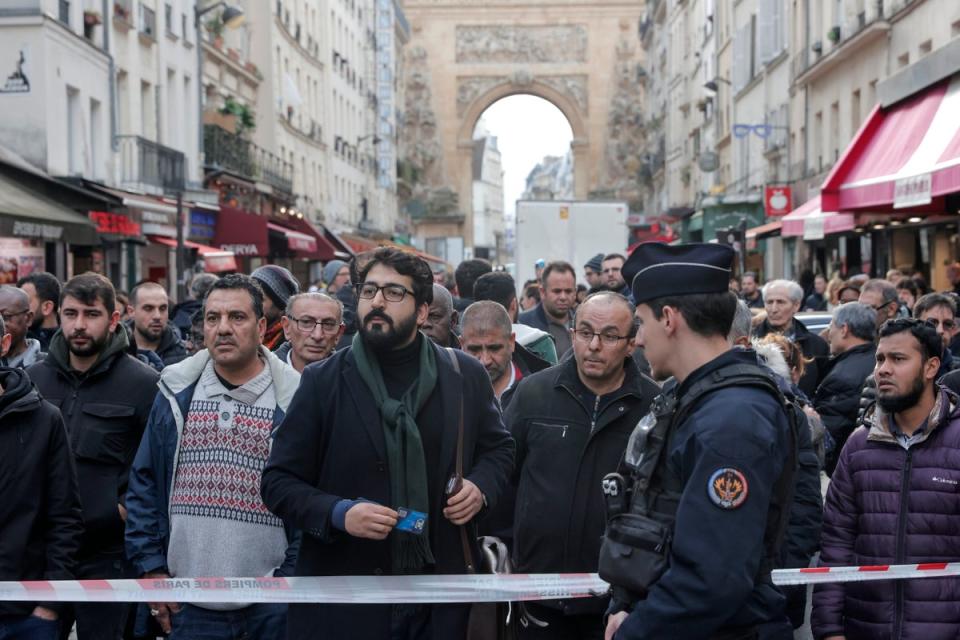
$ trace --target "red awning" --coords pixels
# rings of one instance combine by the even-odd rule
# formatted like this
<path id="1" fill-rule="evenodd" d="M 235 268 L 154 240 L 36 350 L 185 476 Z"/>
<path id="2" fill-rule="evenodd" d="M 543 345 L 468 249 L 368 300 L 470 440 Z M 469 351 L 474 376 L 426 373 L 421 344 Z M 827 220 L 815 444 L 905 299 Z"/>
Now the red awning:
<path id="1" fill-rule="evenodd" d="M 221 249 L 233 252 L 236 256 L 256 256 L 265 257 L 269 255 L 269 248 L 267 224 L 267 218 L 236 208 L 222 205 L 218 216 L 213 244 Z"/>
<path id="2" fill-rule="evenodd" d="M 811 199 L 781 219 L 782 224 L 781 237 L 794 237 L 801 236 L 806 240 L 814 240 L 821 239 L 826 235 L 853 230 L 856 226 L 854 215 L 847 213 L 823 212 L 821 206 L 821 195 Z"/>
<path id="3" fill-rule="evenodd" d="M 307 219 L 293 217 L 284 222 L 295 231 L 308 236 L 314 241 L 314 246 L 313 250 L 303 249 L 297 251 L 297 256 L 303 258 L 311 260 L 328 261 L 340 257 L 341 253 L 335 247 L 327 238 L 324 232 L 318 228 Z"/>
<path id="4" fill-rule="evenodd" d="M 867 119 L 823 184 L 821 191 L 823 206 L 826 211 L 916 209 L 928 210 L 934 199 L 960 190 L 960 103 L 960 73 L 888 108 L 876 107 Z"/>
<path id="5" fill-rule="evenodd" d="M 351 248 L 356 253 L 361 253 L 374 250 L 382 246 L 387 246 L 394 247 L 418 256 L 434 265 L 440 265 L 449 266 L 447 262 L 442 258 L 423 252 L 412 246 L 397 243 L 390 240 L 376 240 L 351 234 L 342 234 L 341 237 Z"/>
<path id="6" fill-rule="evenodd" d="M 199 254 L 203 259 L 206 272 L 215 273 L 230 271 L 237 271 L 238 269 L 234 253 L 213 247 L 193 242 L 185 239 L 183 243 L 186 248 L 197 250 Z M 148 237 L 151 242 L 168 246 L 175 249 L 177 245 L 176 239 L 163 236 L 150 235 Z"/>
<path id="7" fill-rule="evenodd" d="M 268 222 L 267 226 L 268 230 L 280 234 L 285 237 L 289 249 L 293 251 L 312 253 L 316 251 L 317 247 L 316 239 L 311 236 L 277 224 Z"/>

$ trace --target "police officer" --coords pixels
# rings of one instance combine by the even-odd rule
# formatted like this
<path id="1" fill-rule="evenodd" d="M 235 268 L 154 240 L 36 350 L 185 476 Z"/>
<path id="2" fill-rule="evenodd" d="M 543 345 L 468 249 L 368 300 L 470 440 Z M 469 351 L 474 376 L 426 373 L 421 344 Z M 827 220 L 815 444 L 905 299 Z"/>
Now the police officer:
<path id="1" fill-rule="evenodd" d="M 638 247 L 623 268 L 637 302 L 638 346 L 643 346 L 654 377 L 676 379 L 632 433 L 620 472 L 604 479 L 609 518 L 600 560 L 600 574 L 614 586 L 605 637 L 626 640 L 668 638 L 737 640 L 757 637 L 759 626 L 784 621 L 784 597 L 771 582 L 770 572 L 785 528 L 796 459 L 795 437 L 784 401 L 769 374 L 759 367 L 753 351 L 730 348 L 727 338 L 738 301 L 728 288 L 734 251 L 723 245 L 695 244 L 672 246 L 651 242 Z"/>

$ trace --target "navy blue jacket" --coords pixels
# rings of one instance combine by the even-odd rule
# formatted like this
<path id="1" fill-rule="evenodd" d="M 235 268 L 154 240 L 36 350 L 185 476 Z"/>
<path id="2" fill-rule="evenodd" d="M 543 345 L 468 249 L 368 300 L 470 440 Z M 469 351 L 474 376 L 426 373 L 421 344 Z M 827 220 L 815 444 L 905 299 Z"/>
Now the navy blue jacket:
<path id="1" fill-rule="evenodd" d="M 268 508 L 305 532 L 296 567 L 296 575 L 378 575 L 391 573 L 390 542 L 355 538 L 333 526 L 333 507 L 342 499 L 363 498 L 383 505 L 392 503 L 385 441 L 380 415 L 367 386 L 359 374 L 351 347 L 304 369 L 302 382 L 276 435 L 260 491 Z M 478 360 L 455 350 L 461 373 L 455 371 L 447 353 L 430 343 L 435 350 L 438 384 L 419 415 L 442 413 L 445 426 L 437 460 L 428 455 L 427 464 L 440 469 L 438 485 L 431 485 L 430 542 L 438 574 L 465 574 L 465 558 L 459 529 L 443 517 L 442 510 L 446 480 L 454 473 L 461 400 L 464 420 L 463 473 L 484 495 L 491 510 L 505 491 L 513 468 L 514 442 L 503 423 L 487 372 Z M 356 606 L 332 604 L 293 605 L 289 609 L 287 634 L 290 639 L 323 637 L 334 638 L 390 638 L 391 606 L 385 605 Z M 468 606 L 450 605 L 432 607 L 433 640 L 466 637 Z M 476 526 L 469 524 L 470 537 L 475 540 Z M 471 551 L 476 559 L 480 551 L 474 543 Z"/>
<path id="2" fill-rule="evenodd" d="M 166 555 L 169 539 L 169 491 L 172 486 L 179 435 L 174 407 L 164 393 L 157 393 L 142 440 L 131 469 L 126 504 L 128 514 L 126 522 L 125 546 L 128 559 L 133 563 L 138 575 L 159 571 L 166 571 Z M 278 576 L 292 575 L 299 544 L 299 533 L 284 524 L 289 544 L 283 565 L 274 572 Z M 180 419 L 185 419 L 197 382 L 193 383 L 174 394 L 176 406 Z M 274 430 L 286 415 L 279 405 L 274 412 Z M 187 361 L 206 355 L 205 349 Z"/>
<path id="3" fill-rule="evenodd" d="M 635 640 L 655 638 L 708 639 L 721 629 L 755 626 L 784 617 L 784 597 L 769 580 L 755 581 L 765 550 L 764 539 L 772 490 L 788 458 L 790 442 L 788 417 L 773 395 L 756 387 L 732 387 L 706 393 L 676 429 L 665 462 L 682 479 L 684 487 L 676 514 L 676 524 L 667 570 L 651 588 L 645 600 L 637 602 L 615 636 L 617 640 Z M 742 474 L 747 483 L 745 500 L 734 508 L 721 508 L 710 499 L 711 478 L 717 471 L 733 468 Z M 694 382 L 731 363 L 757 363 L 755 352 L 734 350 L 720 356 L 691 373 L 676 392 L 681 396 Z"/>

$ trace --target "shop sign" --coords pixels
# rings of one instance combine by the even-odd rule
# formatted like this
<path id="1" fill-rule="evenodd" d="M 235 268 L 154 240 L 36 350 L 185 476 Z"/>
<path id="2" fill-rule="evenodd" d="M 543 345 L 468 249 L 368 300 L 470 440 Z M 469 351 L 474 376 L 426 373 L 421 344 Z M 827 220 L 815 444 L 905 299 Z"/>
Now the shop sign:
<path id="1" fill-rule="evenodd" d="M 803 220 L 803 240 L 822 240 L 825 236 L 825 220 L 826 216 L 820 215 L 812 215 Z"/>
<path id="2" fill-rule="evenodd" d="M 229 251 L 238 256 L 259 256 L 259 251 L 257 245 L 254 243 L 250 243 L 246 244 L 221 244 L 220 248 L 225 251 Z"/>
<path id="3" fill-rule="evenodd" d="M 52 241 L 59 241 L 62 237 L 64 229 L 60 226 L 56 225 L 31 222 L 18 221 L 14 221 L 12 231 L 12 235 L 16 236 L 36 238 L 37 237 Z"/>
<path id="4" fill-rule="evenodd" d="M 154 235 L 170 237 L 176 237 L 177 233 L 172 218 L 171 214 L 143 210 L 142 213 L 142 232 L 147 235 Z"/>
<path id="5" fill-rule="evenodd" d="M 92 211 L 88 213 L 90 218 L 97 224 L 97 233 L 137 237 L 141 235 L 141 225 L 122 214 L 97 211 Z"/>
<path id="6" fill-rule="evenodd" d="M 192 210 L 190 214 L 190 237 L 195 239 L 209 241 L 215 236 L 216 218 L 216 214 L 212 212 L 197 210 Z"/>
<path id="7" fill-rule="evenodd" d="M 896 180 L 894 191 L 894 202 L 893 207 L 896 209 L 927 205 L 932 202 L 932 182 L 930 172 Z"/>
<path id="8" fill-rule="evenodd" d="M 792 187 L 784 185 L 770 185 L 765 188 L 764 202 L 766 215 L 768 217 L 777 217 L 787 215 L 792 209 Z"/>
<path id="9" fill-rule="evenodd" d="M 35 247 L 29 241 L 10 238 L 0 238 L 0 284 L 14 284 L 20 279 L 36 271 L 45 271 L 45 249 L 41 246 Z"/>

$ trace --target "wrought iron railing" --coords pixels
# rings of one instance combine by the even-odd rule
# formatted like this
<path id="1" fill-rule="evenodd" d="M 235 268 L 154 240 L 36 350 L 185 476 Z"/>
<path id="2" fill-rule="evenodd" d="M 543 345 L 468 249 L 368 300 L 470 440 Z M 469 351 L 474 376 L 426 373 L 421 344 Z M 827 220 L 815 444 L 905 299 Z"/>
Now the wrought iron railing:
<path id="1" fill-rule="evenodd" d="M 204 149 L 207 168 L 227 170 L 254 181 L 261 181 L 283 192 L 293 193 L 293 165 L 272 153 L 259 147 L 241 136 L 230 132 L 217 125 L 207 124 L 204 128 Z"/>
<path id="2" fill-rule="evenodd" d="M 120 149 L 121 171 L 121 181 L 126 186 L 140 187 L 146 185 L 167 192 L 182 191 L 185 187 L 185 158 L 183 153 L 139 136 L 123 135 L 118 137 Z"/>

